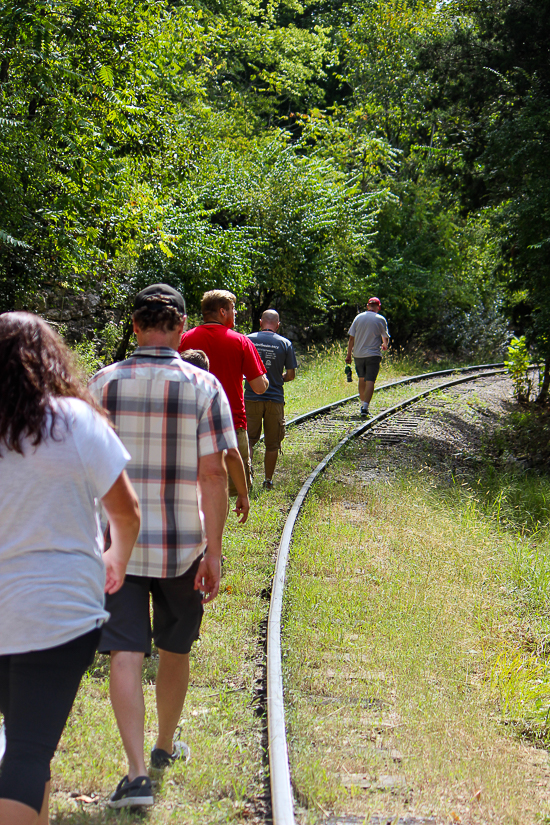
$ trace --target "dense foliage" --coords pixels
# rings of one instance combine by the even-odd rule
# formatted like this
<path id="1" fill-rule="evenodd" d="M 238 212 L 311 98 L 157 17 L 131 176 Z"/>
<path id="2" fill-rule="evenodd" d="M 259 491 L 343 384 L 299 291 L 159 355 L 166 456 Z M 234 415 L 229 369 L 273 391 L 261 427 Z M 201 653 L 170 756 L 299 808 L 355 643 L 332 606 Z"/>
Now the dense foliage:
<path id="1" fill-rule="evenodd" d="M 41 296 L 93 291 L 124 322 L 133 290 L 145 283 L 164 278 L 184 290 L 193 314 L 203 289 L 221 285 L 238 293 L 247 326 L 256 325 L 262 309 L 273 304 L 303 333 L 341 334 L 370 293 L 379 294 L 397 347 L 415 344 L 473 354 L 480 347 L 499 355 L 509 329 L 526 336 L 532 352 L 550 363 L 549 44 L 550 10 L 545 0 L 390 0 L 246 0 L 160 0 L 156 3 L 125 1 L 7 0 L 0 11 L 0 308 L 40 305 Z"/>

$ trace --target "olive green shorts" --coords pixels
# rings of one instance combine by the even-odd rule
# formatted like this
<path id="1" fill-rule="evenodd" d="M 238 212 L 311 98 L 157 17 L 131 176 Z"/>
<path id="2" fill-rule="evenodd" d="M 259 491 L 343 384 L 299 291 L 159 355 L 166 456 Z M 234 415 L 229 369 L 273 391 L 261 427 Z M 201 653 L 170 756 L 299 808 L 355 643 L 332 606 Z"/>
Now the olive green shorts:
<path id="1" fill-rule="evenodd" d="M 243 462 L 247 486 L 249 491 L 251 487 L 251 465 L 247 430 L 243 428 L 236 428 L 237 442 L 238 442 L 237 446 Z M 228 496 L 237 496 L 237 490 L 230 477 L 228 480 Z"/>

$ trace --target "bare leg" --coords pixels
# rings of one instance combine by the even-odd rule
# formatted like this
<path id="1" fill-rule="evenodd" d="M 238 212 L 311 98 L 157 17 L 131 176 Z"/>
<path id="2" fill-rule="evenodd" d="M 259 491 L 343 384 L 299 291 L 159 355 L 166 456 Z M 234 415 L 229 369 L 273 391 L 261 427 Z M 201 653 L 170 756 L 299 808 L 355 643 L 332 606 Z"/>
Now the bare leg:
<path id="1" fill-rule="evenodd" d="M 50 782 L 48 781 L 45 786 L 44 796 L 40 813 L 37 821 L 37 825 L 48 825 L 49 821 L 48 811 L 49 805 L 50 786 Z"/>
<path id="2" fill-rule="evenodd" d="M 363 378 L 359 378 L 358 386 L 359 394 L 361 402 L 367 405 L 369 404 L 372 398 L 374 390 L 375 382 L 367 381 Z"/>
<path id="3" fill-rule="evenodd" d="M 265 450 L 264 463 L 265 479 L 272 479 L 277 461 L 278 457 L 278 450 Z"/>
<path id="4" fill-rule="evenodd" d="M 170 754 L 173 752 L 173 736 L 180 719 L 187 691 L 189 676 L 189 654 L 179 654 L 159 649 L 159 665 L 156 682 L 156 692 L 158 723 L 158 735 L 156 746 Z"/>
<path id="5" fill-rule="evenodd" d="M 129 766 L 128 775 L 130 781 L 139 776 L 148 775 L 144 760 L 144 728 L 145 710 L 141 677 L 144 654 L 139 652 L 119 651 L 112 651 L 111 658 L 110 695 L 119 730 L 127 757 Z"/>
<path id="6" fill-rule="evenodd" d="M 37 812 L 31 807 L 18 801 L 6 799 L 0 799 L 0 825 L 38 825 L 39 820 Z M 47 819 L 44 821 L 47 823 Z"/>
<path id="7" fill-rule="evenodd" d="M 371 381 L 365 381 L 364 400 L 368 405 L 372 398 L 374 390 L 375 382 Z"/>
<path id="8" fill-rule="evenodd" d="M 45 786 L 44 794 L 41 811 L 37 814 L 34 808 L 14 800 L 4 799 L 0 799 L 0 825 L 48 825 L 49 821 L 48 813 L 50 786 L 49 780 Z"/>

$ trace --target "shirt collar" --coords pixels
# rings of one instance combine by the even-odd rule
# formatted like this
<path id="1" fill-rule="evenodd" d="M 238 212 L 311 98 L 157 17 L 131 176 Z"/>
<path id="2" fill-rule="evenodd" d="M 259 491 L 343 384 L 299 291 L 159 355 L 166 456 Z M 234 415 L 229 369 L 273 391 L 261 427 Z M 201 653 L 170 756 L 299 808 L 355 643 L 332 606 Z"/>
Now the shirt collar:
<path id="1" fill-rule="evenodd" d="M 170 358 L 179 357 L 179 353 L 175 350 L 168 347 L 138 346 L 132 354 L 132 357 L 149 357 Z"/>

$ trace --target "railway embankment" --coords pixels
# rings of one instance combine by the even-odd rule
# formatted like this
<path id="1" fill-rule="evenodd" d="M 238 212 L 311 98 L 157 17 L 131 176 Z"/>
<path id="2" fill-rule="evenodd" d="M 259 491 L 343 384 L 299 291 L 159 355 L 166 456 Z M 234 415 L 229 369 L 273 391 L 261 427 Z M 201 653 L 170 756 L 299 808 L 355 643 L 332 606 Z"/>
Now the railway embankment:
<path id="1" fill-rule="evenodd" d="M 550 670 L 547 664 L 550 561 L 548 548 L 549 480 L 529 470 L 526 461 L 503 449 L 502 423 L 513 409 L 509 379 L 494 377 L 446 390 L 422 401 L 366 434 L 326 471 L 307 504 L 295 538 L 289 574 L 284 639 L 291 769 L 301 822 L 360 823 L 532 823 L 549 821 L 550 771 L 547 751 L 550 698 Z"/>

